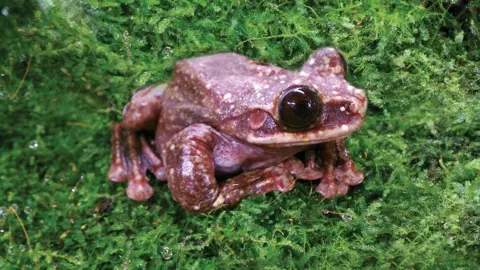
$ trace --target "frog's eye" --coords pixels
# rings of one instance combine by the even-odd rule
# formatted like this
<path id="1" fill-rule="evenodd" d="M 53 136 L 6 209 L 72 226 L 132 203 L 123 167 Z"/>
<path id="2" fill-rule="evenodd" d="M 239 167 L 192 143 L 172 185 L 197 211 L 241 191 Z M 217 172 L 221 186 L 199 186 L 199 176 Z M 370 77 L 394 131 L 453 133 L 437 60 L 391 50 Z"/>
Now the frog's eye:
<path id="1" fill-rule="evenodd" d="M 348 72 L 348 64 L 343 54 L 343 53 L 338 50 L 337 51 L 337 52 L 340 58 L 340 64 L 341 64 L 345 74 L 346 76 Z"/>
<path id="2" fill-rule="evenodd" d="M 281 97 L 278 110 L 280 119 L 285 126 L 292 129 L 302 129 L 307 128 L 316 122 L 322 111 L 322 106 L 318 96 L 315 91 L 305 86 L 297 86 L 287 90 Z"/>

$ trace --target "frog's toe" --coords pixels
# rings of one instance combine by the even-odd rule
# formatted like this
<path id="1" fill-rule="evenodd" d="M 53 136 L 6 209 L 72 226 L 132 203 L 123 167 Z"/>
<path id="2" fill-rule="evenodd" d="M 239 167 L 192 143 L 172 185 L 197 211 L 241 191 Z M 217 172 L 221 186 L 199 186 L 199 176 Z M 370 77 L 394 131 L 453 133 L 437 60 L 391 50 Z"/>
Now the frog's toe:
<path id="1" fill-rule="evenodd" d="M 359 184 L 363 181 L 364 176 L 356 167 L 349 155 L 343 140 L 337 140 L 337 141 L 326 143 L 321 145 L 321 155 L 320 160 L 322 161 L 323 171 L 323 175 L 321 183 L 317 186 L 316 191 L 326 198 L 334 198 L 334 197 L 347 194 L 350 186 L 354 186 Z"/>
<path id="2" fill-rule="evenodd" d="M 354 186 L 359 184 L 364 180 L 364 176 L 354 165 L 353 161 L 350 160 L 338 166 L 333 171 L 325 170 L 325 175 L 327 175 L 316 188 L 316 191 L 328 199 L 338 196 L 347 194 L 349 189 L 347 188 L 350 186 Z"/>
<path id="3" fill-rule="evenodd" d="M 132 199 L 136 201 L 143 201 L 147 200 L 151 197 L 152 197 L 154 192 L 152 187 L 149 184 L 147 180 L 142 180 L 144 181 L 129 181 L 129 183 L 126 192 L 127 196 Z"/>
<path id="4" fill-rule="evenodd" d="M 316 188 L 315 190 L 323 196 L 328 199 L 330 199 L 338 196 L 345 195 L 348 193 L 348 185 L 345 184 L 341 182 L 335 181 L 322 181 Z"/>
<path id="5" fill-rule="evenodd" d="M 123 166 L 114 164 L 111 164 L 111 165 L 110 169 L 108 173 L 108 177 L 111 181 L 116 182 L 122 182 L 126 180 L 127 178 L 126 170 L 125 170 Z"/>
<path id="6" fill-rule="evenodd" d="M 298 179 L 303 180 L 317 180 L 323 177 L 324 173 L 323 170 L 319 164 L 318 160 L 319 158 L 314 149 L 312 149 L 305 151 L 304 163 L 301 161 L 294 157 L 291 158 L 283 162 L 284 166 L 285 167 L 290 170 L 290 173 L 294 174 Z M 296 166 L 292 166 L 292 164 Z"/>
<path id="7" fill-rule="evenodd" d="M 364 177 L 363 173 L 358 170 L 352 160 L 349 160 L 335 169 L 335 177 L 341 182 L 349 186 L 353 186 L 358 185 L 363 182 L 364 178 Z"/>

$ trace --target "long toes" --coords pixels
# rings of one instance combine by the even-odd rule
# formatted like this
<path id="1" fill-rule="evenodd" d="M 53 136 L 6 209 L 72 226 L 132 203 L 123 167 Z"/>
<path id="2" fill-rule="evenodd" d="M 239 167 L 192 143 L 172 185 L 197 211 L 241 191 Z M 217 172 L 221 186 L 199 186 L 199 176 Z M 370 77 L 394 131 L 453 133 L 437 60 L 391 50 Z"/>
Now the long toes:
<path id="1" fill-rule="evenodd" d="M 128 186 L 126 190 L 126 193 L 128 197 L 136 201 L 143 201 L 147 200 L 152 197 L 154 192 L 153 189 L 146 180 L 144 181 L 129 181 Z"/>

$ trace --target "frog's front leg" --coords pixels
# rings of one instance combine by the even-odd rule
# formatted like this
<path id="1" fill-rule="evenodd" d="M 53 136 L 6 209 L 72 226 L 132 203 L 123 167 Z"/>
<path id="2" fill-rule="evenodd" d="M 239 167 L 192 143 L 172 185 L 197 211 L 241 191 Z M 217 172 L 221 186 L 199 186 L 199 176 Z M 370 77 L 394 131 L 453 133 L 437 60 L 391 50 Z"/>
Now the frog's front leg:
<path id="1" fill-rule="evenodd" d="M 343 139 L 335 141 L 324 143 L 320 145 L 320 157 L 323 168 L 323 176 L 320 184 L 317 186 L 316 191 L 323 195 L 326 198 L 332 198 L 339 195 L 345 195 L 348 191 L 348 187 L 360 184 L 363 180 L 364 176 L 356 167 L 353 161 L 350 157 L 344 143 Z"/>
<path id="2" fill-rule="evenodd" d="M 293 174 L 294 174 L 297 179 L 302 180 L 317 180 L 323 177 L 324 171 L 320 163 L 321 161 L 318 152 L 316 148 L 312 148 L 303 152 L 304 156 L 303 162 L 299 159 L 295 157 L 292 157 L 282 162 L 283 166 L 289 170 Z"/>
<path id="3" fill-rule="evenodd" d="M 162 155 L 165 160 L 166 171 L 169 187 L 175 199 L 186 209 L 193 212 L 204 212 L 224 205 L 229 206 L 235 205 L 247 196 L 263 194 L 275 190 L 286 192 L 291 190 L 294 186 L 295 180 L 292 174 L 281 164 L 271 167 L 242 173 L 238 176 L 229 179 L 222 185 L 218 184 L 214 176 L 215 168 L 215 163 L 213 154 L 216 147 L 220 147 L 226 139 L 214 129 L 204 124 L 193 124 L 177 134 L 166 144 Z"/>

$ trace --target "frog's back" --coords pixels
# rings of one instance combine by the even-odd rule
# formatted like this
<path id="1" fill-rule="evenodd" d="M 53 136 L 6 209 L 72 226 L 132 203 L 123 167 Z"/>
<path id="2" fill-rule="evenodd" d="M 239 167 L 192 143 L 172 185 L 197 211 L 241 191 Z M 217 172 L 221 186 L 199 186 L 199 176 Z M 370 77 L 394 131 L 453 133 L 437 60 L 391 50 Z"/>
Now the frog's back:
<path id="1" fill-rule="evenodd" d="M 236 78 L 250 79 L 255 76 L 255 70 L 252 66 L 253 61 L 246 57 L 235 53 L 222 53 L 213 55 L 178 61 L 175 68 L 174 75 L 170 84 L 169 94 L 173 96 L 180 95 L 185 96 L 185 98 L 191 97 L 191 102 L 197 102 L 201 100 L 201 97 L 207 97 L 213 99 L 219 97 L 223 97 L 224 93 L 235 91 L 232 87 L 245 84 L 245 81 L 241 82 Z"/>
<path id="2" fill-rule="evenodd" d="M 163 94 L 163 108 L 160 116 L 159 127 L 172 134 L 192 124 L 202 123 L 215 127 L 219 126 L 226 119 L 240 115 L 253 108 L 258 107 L 271 106 L 273 100 L 282 87 L 281 82 L 293 74 L 276 66 L 256 62 L 244 56 L 233 53 L 222 53 L 213 55 L 184 60 L 177 62 L 172 80 Z"/>
<path id="3" fill-rule="evenodd" d="M 275 94 L 275 85 L 291 75 L 288 71 L 276 66 L 257 62 L 239 54 L 231 53 L 223 53 L 195 58 L 177 62 L 173 78 L 168 88 L 165 93 L 165 99 L 169 102 L 178 104 L 187 104 L 190 106 L 201 106 L 205 110 L 211 110 L 212 114 L 236 115 L 240 114 L 257 101 L 260 102 L 259 97 L 266 97 L 270 94 Z M 264 98 L 265 103 L 271 102 L 271 98 Z"/>

